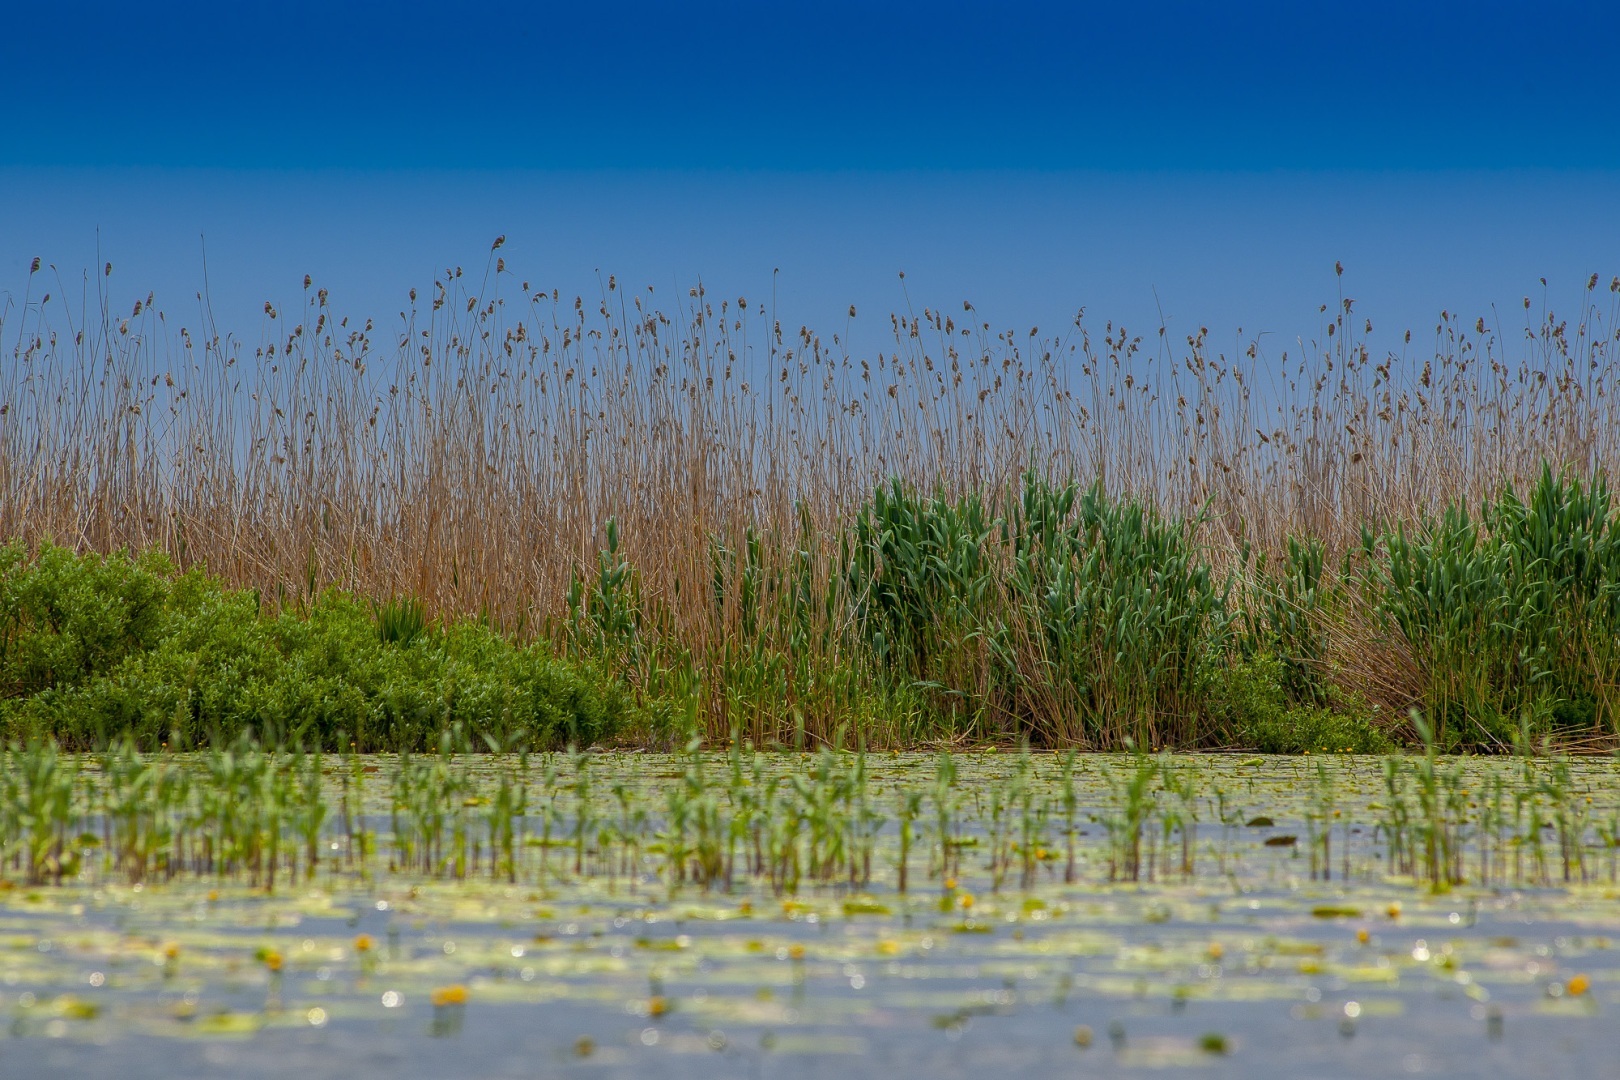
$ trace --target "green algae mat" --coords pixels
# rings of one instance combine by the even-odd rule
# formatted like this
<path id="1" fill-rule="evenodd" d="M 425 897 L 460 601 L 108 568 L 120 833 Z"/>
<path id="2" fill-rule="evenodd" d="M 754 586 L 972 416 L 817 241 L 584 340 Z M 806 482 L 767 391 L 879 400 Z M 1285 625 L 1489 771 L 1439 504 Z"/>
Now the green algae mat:
<path id="1" fill-rule="evenodd" d="M 1276 758 L 1205 756 L 603 754 L 316 758 L 240 746 L 210 754 L 66 756 L 38 747 L 7 756 L 0 809 L 0 1076 L 708 1077 L 1082 1075 L 1181 1070 L 1243 1076 L 1613 1075 L 1620 1052 L 1620 888 L 1616 884 L 1617 770 L 1610 759 Z"/>

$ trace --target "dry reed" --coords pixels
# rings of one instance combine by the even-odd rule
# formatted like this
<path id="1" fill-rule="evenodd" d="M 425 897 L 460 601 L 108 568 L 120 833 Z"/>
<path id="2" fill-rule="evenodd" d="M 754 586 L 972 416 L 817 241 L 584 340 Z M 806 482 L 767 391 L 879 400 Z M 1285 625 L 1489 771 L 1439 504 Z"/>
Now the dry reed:
<path id="1" fill-rule="evenodd" d="M 1179 343 L 1080 316 L 1056 333 L 998 328 L 971 307 L 890 315 L 883 350 L 852 352 L 843 336 L 784 329 L 760 303 L 693 290 L 670 305 L 610 281 L 592 301 L 520 285 L 493 248 L 482 274 L 448 271 L 389 328 L 352 323 L 331 310 L 326 291 L 307 279 L 299 310 L 265 309 L 256 347 L 218 329 L 205 306 L 197 324 L 178 327 L 148 299 L 121 314 L 93 302 L 77 312 L 44 292 L 37 263 L 20 305 L 0 312 L 0 536 L 97 550 L 157 548 L 282 604 L 332 585 L 376 597 L 414 593 L 436 614 L 478 614 L 517 634 L 558 634 L 575 568 L 592 565 L 608 519 L 617 518 L 645 607 L 703 670 L 718 665 L 742 618 L 732 589 L 711 609 L 712 578 L 737 574 L 741 561 L 715 562 L 755 529 L 765 566 L 785 569 L 809 535 L 809 558 L 826 574 L 855 511 L 891 475 L 928 490 L 1007 492 L 1027 468 L 1146 498 L 1169 512 L 1207 511 L 1201 536 L 1217 566 L 1236 567 L 1243 544 L 1277 552 L 1289 534 L 1321 537 L 1331 561 L 1355 548 L 1363 525 L 1405 519 L 1535 479 L 1544 462 L 1620 475 L 1620 416 L 1615 405 L 1620 278 L 1602 296 L 1594 274 L 1573 321 L 1525 299 L 1523 332 L 1442 313 L 1430 342 L 1380 356 L 1366 346 L 1372 326 L 1349 298 L 1321 310 L 1323 334 L 1296 354 L 1220 353 L 1203 330 Z M 1394 700 L 1410 690 L 1399 651 L 1339 641 L 1342 669 Z"/>

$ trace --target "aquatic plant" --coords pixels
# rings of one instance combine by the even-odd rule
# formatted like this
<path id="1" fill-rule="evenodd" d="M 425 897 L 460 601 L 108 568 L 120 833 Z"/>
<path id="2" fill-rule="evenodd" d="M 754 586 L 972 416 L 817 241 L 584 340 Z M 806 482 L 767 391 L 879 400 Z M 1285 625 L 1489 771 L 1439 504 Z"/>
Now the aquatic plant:
<path id="1" fill-rule="evenodd" d="M 1425 518 L 1415 529 L 1365 530 L 1363 541 L 1367 570 L 1377 592 L 1380 611 L 1406 644 L 1427 679 L 1422 702 L 1443 744 L 1505 750 L 1512 746 L 1522 717 L 1534 717 L 1538 734 L 1606 735 L 1616 731 L 1614 692 L 1620 670 L 1620 539 L 1605 478 L 1597 473 L 1586 483 L 1545 466 L 1524 501 L 1509 486 L 1472 516 L 1462 505 L 1452 505 L 1438 518 Z"/>
<path id="2" fill-rule="evenodd" d="M 601 752 L 477 755 L 463 735 L 448 731 L 435 754 L 332 758 L 297 746 L 266 747 L 243 735 L 200 752 L 143 752 L 127 737 L 95 756 L 64 754 L 46 739 L 0 751 L 0 874 L 35 886 L 71 881 L 164 882 L 187 877 L 272 891 L 325 879 L 493 880 L 542 890 L 599 880 L 611 891 L 794 896 L 840 888 L 856 909 L 872 891 L 914 892 L 913 847 L 928 843 L 927 873 L 948 910 L 968 912 L 976 879 L 989 903 L 1010 887 L 1026 893 L 1053 883 L 1195 881 L 1211 873 L 1230 880 L 1261 851 L 1301 863 L 1295 873 L 1324 882 L 1411 882 L 1439 894 L 1469 883 L 1487 888 L 1580 884 L 1603 875 L 1602 849 L 1613 878 L 1617 807 L 1590 767 L 1566 759 L 1489 762 L 1444 759 L 1421 715 L 1412 722 L 1429 736 L 1424 755 L 1373 760 L 1335 757 L 1297 768 L 1278 762 L 1267 799 L 1283 799 L 1303 835 L 1281 831 L 1269 814 L 1240 814 L 1233 791 L 1246 790 L 1253 806 L 1259 758 L 1238 763 L 1138 752 L 1101 763 L 1025 751 L 975 760 L 966 785 L 955 756 L 935 756 L 931 781 L 916 782 L 917 756 L 900 769 L 862 750 L 793 755 L 706 751 L 696 742 L 640 772 Z M 1222 823 L 1218 839 L 1199 833 L 1204 819 Z M 1085 821 L 1102 826 L 1091 839 Z"/>

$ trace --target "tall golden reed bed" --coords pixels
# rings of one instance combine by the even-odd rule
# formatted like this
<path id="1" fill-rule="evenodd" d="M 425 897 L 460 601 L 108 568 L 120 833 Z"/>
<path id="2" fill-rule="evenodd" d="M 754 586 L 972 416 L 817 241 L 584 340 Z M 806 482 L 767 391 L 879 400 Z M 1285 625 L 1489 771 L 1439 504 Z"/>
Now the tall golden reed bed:
<path id="1" fill-rule="evenodd" d="M 1570 315 L 1527 297 L 1523 309 L 1476 320 L 1447 313 L 1388 355 L 1369 351 L 1369 317 L 1348 297 L 1322 309 L 1318 338 L 1285 351 L 1119 326 L 1083 313 L 1065 327 L 1003 327 L 968 304 L 882 316 L 856 311 L 831 332 L 781 326 L 755 298 L 631 291 L 614 281 L 589 300 L 543 291 L 515 278 L 493 248 L 484 269 L 447 274 L 382 326 L 344 318 L 308 278 L 298 310 L 266 307 L 255 337 L 244 338 L 207 316 L 179 320 L 144 301 L 127 310 L 66 308 L 48 271 L 36 271 L 0 321 L 0 536 L 100 550 L 156 547 L 281 602 L 332 585 L 377 597 L 416 593 L 434 614 L 481 614 L 518 634 L 557 633 L 574 569 L 593 566 L 609 518 L 616 518 L 646 606 L 701 665 L 714 662 L 737 627 L 732 589 L 721 617 L 691 597 L 712 595 L 716 544 L 734 550 L 752 525 L 767 564 L 781 568 L 808 534 L 826 566 L 856 508 L 890 475 L 927 489 L 1010 491 L 1026 468 L 1149 498 L 1168 512 L 1207 513 L 1199 533 L 1218 567 L 1237 568 L 1243 544 L 1275 552 L 1290 532 L 1323 538 L 1331 560 L 1356 546 L 1362 525 L 1404 519 L 1535 479 L 1543 463 L 1620 474 L 1620 412 L 1616 405 L 1620 281 L 1591 280 Z M 1405 658 L 1358 639 L 1351 620 L 1338 656 L 1340 674 L 1396 702 L 1408 677 Z"/>

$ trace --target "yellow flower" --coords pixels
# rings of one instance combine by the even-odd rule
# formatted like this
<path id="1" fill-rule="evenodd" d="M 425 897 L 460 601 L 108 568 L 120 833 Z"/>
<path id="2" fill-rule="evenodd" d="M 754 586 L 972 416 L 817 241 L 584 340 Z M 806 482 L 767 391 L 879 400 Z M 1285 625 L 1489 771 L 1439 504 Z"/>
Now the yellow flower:
<path id="1" fill-rule="evenodd" d="M 171 942 L 166 945 L 163 951 L 163 954 L 167 960 L 172 961 L 176 960 L 180 953 L 180 947 L 177 943 Z"/>
<path id="2" fill-rule="evenodd" d="M 648 1014 L 653 1017 L 660 1017 L 666 1014 L 669 1010 L 669 1004 L 666 998 L 660 995 L 651 997 L 648 1002 Z"/>
<path id="3" fill-rule="evenodd" d="M 1401 915 L 1401 906 L 1399 902 L 1392 902 L 1386 909 L 1386 914 L 1389 919 L 1398 919 Z"/>
<path id="4" fill-rule="evenodd" d="M 465 1005 L 468 999 L 468 990 L 463 984 L 454 984 L 449 986 L 440 987 L 433 990 L 430 998 L 432 1005 L 436 1008 Z"/>
<path id="5" fill-rule="evenodd" d="M 1210 959 L 1218 961 L 1224 956 L 1224 947 L 1219 941 L 1209 943 L 1207 952 Z"/>
<path id="6" fill-rule="evenodd" d="M 801 944 L 794 944 L 789 947 L 789 956 L 794 960 L 802 960 L 805 956 L 805 947 Z"/>
<path id="7" fill-rule="evenodd" d="M 1364 928 L 1359 928 L 1356 932 L 1356 937 L 1359 944 L 1366 945 L 1370 939 L 1370 933 Z"/>
<path id="8" fill-rule="evenodd" d="M 368 952 L 374 947 L 374 941 L 368 934 L 359 934 L 354 941 L 354 947 L 357 952 L 363 954 Z"/>
<path id="9" fill-rule="evenodd" d="M 1567 993 L 1571 996 L 1579 996 L 1587 992 L 1590 987 L 1590 979 L 1585 974 L 1577 974 L 1569 980 L 1566 987 Z"/>
<path id="10" fill-rule="evenodd" d="M 955 889 L 957 884 L 956 880 L 952 877 L 947 877 L 944 881 L 944 887 L 947 891 L 951 891 Z"/>
<path id="11" fill-rule="evenodd" d="M 278 951 L 272 950 L 265 950 L 262 954 L 262 961 L 270 972 L 275 973 L 279 973 L 282 969 L 284 961 L 282 956 Z"/>
<path id="12" fill-rule="evenodd" d="M 959 903 L 964 910 L 973 908 L 974 898 L 971 894 L 963 893 L 959 898 Z"/>

